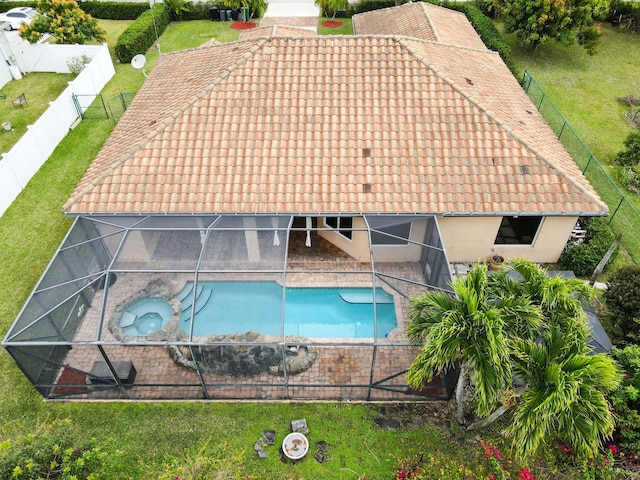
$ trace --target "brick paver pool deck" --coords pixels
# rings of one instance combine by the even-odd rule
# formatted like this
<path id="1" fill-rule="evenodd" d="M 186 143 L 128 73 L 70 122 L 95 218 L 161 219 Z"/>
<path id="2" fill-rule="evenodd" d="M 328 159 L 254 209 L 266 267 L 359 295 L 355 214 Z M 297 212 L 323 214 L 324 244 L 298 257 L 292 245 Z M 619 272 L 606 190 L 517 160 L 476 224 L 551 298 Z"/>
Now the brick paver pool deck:
<path id="1" fill-rule="evenodd" d="M 125 388 L 109 388 L 90 386 L 88 392 L 77 394 L 74 398 L 186 399 L 305 400 L 381 400 L 408 399 L 405 394 L 406 386 L 403 373 L 417 353 L 416 348 L 408 346 L 405 331 L 407 319 L 407 300 L 380 281 L 376 284 L 394 296 L 398 326 L 390 335 L 375 342 L 371 339 L 311 339 L 307 348 L 317 349 L 317 359 L 307 371 L 286 377 L 263 373 L 250 377 L 237 377 L 201 372 L 203 382 L 207 385 L 205 394 L 198 373 L 178 366 L 171 356 L 167 345 L 129 345 L 117 342 L 105 323 L 101 327 L 100 340 L 115 342 L 102 347 L 110 361 L 131 361 L 137 370 L 134 387 Z M 200 274 L 200 280 L 274 280 L 298 287 L 343 287 L 372 286 L 373 274 L 354 273 L 370 269 L 370 264 L 357 262 L 343 252 L 314 234 L 312 249 L 304 247 L 303 232 L 292 232 L 287 274 L 259 273 L 234 273 Z M 158 277 L 173 284 L 174 293 L 179 291 L 186 281 L 193 281 L 193 274 L 168 273 L 122 273 L 109 289 L 109 299 L 106 303 L 107 320 L 118 302 L 144 287 L 151 280 Z M 104 290 L 98 290 L 75 336 L 74 342 L 96 342 Z M 89 373 L 94 362 L 102 359 L 97 345 L 75 345 L 67 354 L 65 366 Z M 418 263 L 387 263 L 375 267 L 389 275 L 419 282 L 424 280 Z M 399 390 L 373 389 L 369 385 L 385 380 L 382 386 Z M 414 294 L 425 289 L 417 285 L 407 284 Z M 432 394 L 446 394 L 442 389 L 432 389 Z M 421 398 L 410 394 L 409 399 L 416 400 Z"/>

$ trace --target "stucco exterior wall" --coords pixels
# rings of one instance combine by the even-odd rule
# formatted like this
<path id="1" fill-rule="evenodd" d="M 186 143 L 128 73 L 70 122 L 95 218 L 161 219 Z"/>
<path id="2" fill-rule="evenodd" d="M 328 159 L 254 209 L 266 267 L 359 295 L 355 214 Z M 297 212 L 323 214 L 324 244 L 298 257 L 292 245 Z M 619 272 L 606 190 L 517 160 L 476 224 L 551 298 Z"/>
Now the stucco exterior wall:
<path id="1" fill-rule="evenodd" d="M 370 262 L 370 255 L 368 233 L 365 228 L 366 228 L 363 217 L 353 217 L 353 229 L 364 229 L 364 230 L 352 232 L 352 239 L 350 240 L 340 234 L 337 231 L 327 228 L 324 222 L 324 218 L 318 218 L 318 223 L 317 227 L 322 230 L 318 231 L 319 236 L 323 238 L 350 255 L 358 261 L 365 262 Z"/>
<path id="2" fill-rule="evenodd" d="M 376 262 L 419 262 L 422 252 L 422 245 L 411 244 L 405 245 L 373 246 L 374 258 Z M 424 241 L 427 222 L 425 219 L 420 221 L 412 222 L 412 225 L 409 238 L 414 241 L 422 243 Z"/>
<path id="3" fill-rule="evenodd" d="M 525 257 L 535 262 L 552 263 L 558 260 L 576 222 L 579 217 L 545 217 L 541 225 L 532 245 L 495 245 L 494 241 L 502 220 L 501 216 L 491 217 L 481 217 L 442 217 L 438 219 L 443 242 L 450 262 L 472 262 L 480 260 L 486 261 L 491 254 L 499 254 L 508 259 L 518 257 Z"/>
<path id="4" fill-rule="evenodd" d="M 318 228 L 325 228 L 318 232 L 319 235 L 347 253 L 359 261 L 370 261 L 370 257 L 369 240 L 367 231 L 354 231 L 352 235 L 352 240 L 347 239 L 335 231 L 326 227 L 323 218 L 318 219 Z M 419 262 L 421 257 L 422 249 L 421 245 L 411 244 L 405 245 L 373 246 L 372 250 L 376 262 Z M 410 239 L 420 243 L 424 241 L 427 224 L 426 220 L 420 220 L 412 223 L 410 235 Z M 354 220 L 353 228 L 366 228 L 363 217 L 355 217 Z"/>

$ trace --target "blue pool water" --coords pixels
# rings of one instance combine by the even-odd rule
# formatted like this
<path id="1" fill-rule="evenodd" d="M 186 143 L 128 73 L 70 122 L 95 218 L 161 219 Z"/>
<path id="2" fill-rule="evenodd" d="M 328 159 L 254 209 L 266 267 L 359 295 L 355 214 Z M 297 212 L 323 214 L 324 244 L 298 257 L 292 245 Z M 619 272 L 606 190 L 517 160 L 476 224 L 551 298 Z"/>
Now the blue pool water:
<path id="1" fill-rule="evenodd" d="M 163 298 L 150 297 L 152 298 L 144 298 L 128 306 L 124 311 L 119 323 L 125 334 L 131 336 L 145 336 L 152 332 L 159 330 L 165 324 L 169 321 L 172 315 L 172 309 L 168 302 Z"/>
<path id="2" fill-rule="evenodd" d="M 193 333 L 196 337 L 208 334 L 232 334 L 238 332 L 255 331 L 262 334 L 281 335 L 283 288 L 275 282 L 199 282 L 196 294 Z M 286 290 L 285 317 L 285 335 L 297 335 L 312 338 L 370 338 L 374 337 L 372 289 L 302 288 L 290 288 Z M 377 337 L 383 338 L 397 326 L 393 297 L 378 287 L 376 294 Z M 183 310 L 179 325 L 185 332 L 189 332 L 193 298 L 193 283 L 189 282 L 177 296 L 181 300 Z"/>

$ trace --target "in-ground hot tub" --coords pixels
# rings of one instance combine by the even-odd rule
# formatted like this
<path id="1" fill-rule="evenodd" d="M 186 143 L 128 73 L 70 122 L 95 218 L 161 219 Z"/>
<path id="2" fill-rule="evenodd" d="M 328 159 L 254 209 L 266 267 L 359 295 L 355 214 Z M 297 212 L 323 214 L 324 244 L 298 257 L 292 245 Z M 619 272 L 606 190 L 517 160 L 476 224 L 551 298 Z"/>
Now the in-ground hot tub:
<path id="1" fill-rule="evenodd" d="M 146 336 L 153 332 L 160 330 L 172 317 L 172 308 L 166 299 L 157 297 L 148 297 L 140 300 L 126 307 L 120 319 L 119 324 L 125 334 L 129 336 Z"/>

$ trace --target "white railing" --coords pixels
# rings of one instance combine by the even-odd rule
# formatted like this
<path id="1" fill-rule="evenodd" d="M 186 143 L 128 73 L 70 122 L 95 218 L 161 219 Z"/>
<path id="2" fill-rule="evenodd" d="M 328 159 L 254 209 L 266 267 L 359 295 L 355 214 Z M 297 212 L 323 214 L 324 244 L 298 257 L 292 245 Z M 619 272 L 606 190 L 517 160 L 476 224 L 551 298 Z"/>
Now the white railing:
<path id="1" fill-rule="evenodd" d="M 62 93 L 33 125 L 27 127 L 27 131 L 8 153 L 3 153 L 0 162 L 0 216 L 5 212 L 35 174 L 46 161 L 57 146 L 76 122 L 79 116 L 72 98 L 74 94 L 83 96 L 83 104 L 90 105 L 87 96 L 93 100 L 116 72 L 106 45 L 99 46 L 82 46 L 85 53 L 91 47 L 95 50 L 88 55 L 92 60 Z"/>

